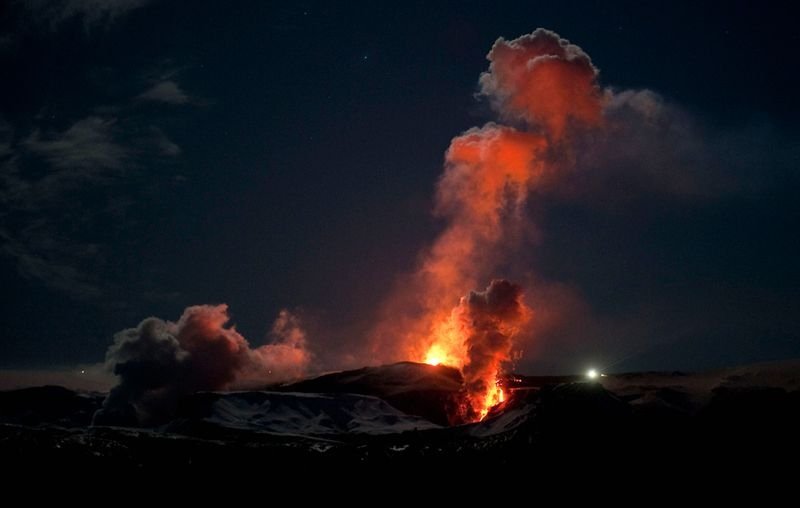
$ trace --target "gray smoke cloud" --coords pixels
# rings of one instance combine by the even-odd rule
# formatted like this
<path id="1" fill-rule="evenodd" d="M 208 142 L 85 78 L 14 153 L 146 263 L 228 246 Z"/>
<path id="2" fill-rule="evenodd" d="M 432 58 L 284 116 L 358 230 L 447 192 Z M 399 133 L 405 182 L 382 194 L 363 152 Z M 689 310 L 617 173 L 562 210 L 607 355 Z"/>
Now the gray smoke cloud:
<path id="1" fill-rule="evenodd" d="M 513 339 L 521 327 L 530 318 L 530 311 L 523 302 L 522 287 L 506 280 L 492 280 L 486 291 L 478 292 L 472 291 L 462 300 L 456 310 L 465 333 L 465 346 L 467 350 L 467 361 L 462 370 L 468 403 L 466 420 L 474 420 L 484 410 L 500 401 L 491 399 L 496 391 L 496 377 L 502 364 L 511 360 L 514 344 Z"/>
<path id="2" fill-rule="evenodd" d="M 227 305 L 189 306 L 176 323 L 152 317 L 144 320 L 136 327 L 118 332 L 106 355 L 106 367 L 119 377 L 119 382 L 110 392 L 101 411 L 95 415 L 95 424 L 151 425 L 162 421 L 170 416 L 180 398 L 196 391 L 251 387 L 295 379 L 305 374 L 311 358 L 304 333 L 297 318 L 285 310 L 280 313 L 271 332 L 273 343 L 252 349 L 247 340 L 232 327 L 226 326 L 229 320 Z"/>

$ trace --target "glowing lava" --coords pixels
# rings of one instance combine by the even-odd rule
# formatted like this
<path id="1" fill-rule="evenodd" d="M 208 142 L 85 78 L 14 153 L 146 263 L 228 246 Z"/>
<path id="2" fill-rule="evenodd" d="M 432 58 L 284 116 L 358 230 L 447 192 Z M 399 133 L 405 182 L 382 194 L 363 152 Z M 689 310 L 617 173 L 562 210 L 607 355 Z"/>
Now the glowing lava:
<path id="1" fill-rule="evenodd" d="M 504 391 L 497 380 L 495 384 L 494 388 L 490 390 L 484 403 L 484 407 L 479 412 L 479 419 L 483 420 L 491 409 L 499 404 L 503 403 L 505 400 L 505 395 Z"/>
<path id="2" fill-rule="evenodd" d="M 423 362 L 432 366 L 445 365 L 452 366 L 462 369 L 464 365 L 464 360 L 459 357 L 459 353 L 465 350 L 463 342 L 459 349 L 450 349 L 448 345 L 455 345 L 454 340 L 453 328 L 451 322 L 450 326 L 444 325 L 438 328 L 442 330 L 451 329 L 450 334 L 446 333 L 434 339 L 434 343 L 429 348 L 424 358 Z M 486 417 L 491 408 L 505 401 L 505 394 L 497 378 L 494 385 L 485 395 L 484 400 L 479 403 L 480 408 L 475 408 L 473 403 L 473 410 L 477 412 L 477 419 L 482 420 Z"/>
<path id="3" fill-rule="evenodd" d="M 448 352 L 446 348 L 439 342 L 435 342 L 428 350 L 423 361 L 425 363 L 434 366 L 442 365 L 453 366 L 457 366 L 459 369 L 463 367 L 463 361 L 457 357 L 457 352 Z M 487 416 L 489 411 L 495 406 L 505 401 L 505 394 L 497 379 L 494 388 L 491 388 L 487 394 L 485 400 L 481 403 L 482 407 L 477 411 L 479 420 L 483 420 Z"/>
<path id="4" fill-rule="evenodd" d="M 464 379 L 464 397 L 460 418 L 465 421 L 474 421 L 483 419 L 492 407 L 504 401 L 505 395 L 499 381 L 503 367 L 511 360 L 514 347 L 513 340 L 523 325 L 530 319 L 531 311 L 524 303 L 521 287 L 506 280 L 494 280 L 484 291 L 472 291 L 461 299 L 445 319 L 434 322 L 427 349 L 417 359 L 432 365 L 444 364 L 460 369 Z"/>

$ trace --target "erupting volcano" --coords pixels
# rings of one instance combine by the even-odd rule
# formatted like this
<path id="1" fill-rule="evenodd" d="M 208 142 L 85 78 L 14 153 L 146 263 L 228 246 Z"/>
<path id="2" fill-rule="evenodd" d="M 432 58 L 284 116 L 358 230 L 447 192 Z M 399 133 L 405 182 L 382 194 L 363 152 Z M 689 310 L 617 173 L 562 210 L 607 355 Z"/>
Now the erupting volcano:
<path id="1" fill-rule="evenodd" d="M 422 251 L 417 271 L 401 283 L 385 304 L 384 317 L 375 330 L 373 348 L 380 357 L 410 359 L 435 365 L 444 364 L 462 369 L 465 379 L 464 419 L 479 419 L 486 415 L 490 407 L 503 401 L 504 395 L 497 376 L 517 352 L 514 341 L 534 312 L 524 302 L 521 287 L 504 280 L 494 280 L 483 293 L 475 290 L 499 275 L 498 270 L 513 256 L 520 237 L 532 226 L 524 208 L 532 193 L 551 184 L 558 176 L 553 160 L 570 156 L 570 132 L 600 124 L 603 94 L 595 82 L 597 71 L 584 51 L 551 31 L 540 29 L 511 41 L 499 38 L 489 53 L 490 69 L 480 76 L 480 93 L 487 97 L 505 125 L 495 122 L 471 129 L 453 139 L 445 157 L 445 170 L 438 183 L 435 211 L 445 222 L 445 228 L 431 246 Z"/>
<path id="2" fill-rule="evenodd" d="M 463 390 L 453 421 L 467 422 L 480 420 L 506 398 L 500 380 L 503 369 L 522 354 L 520 338 L 530 340 L 529 325 L 537 313 L 525 301 L 522 286 L 501 277 L 519 276 L 508 268 L 535 224 L 527 207 L 531 197 L 554 186 L 573 154 L 573 134 L 600 126 L 605 95 L 596 83 L 597 71 L 588 56 L 578 47 L 549 30 L 541 29 L 513 40 L 498 39 L 487 56 L 490 68 L 479 77 L 480 91 L 497 113 L 497 121 L 474 127 L 453 139 L 445 155 L 444 171 L 437 184 L 434 213 L 444 222 L 440 234 L 420 253 L 416 271 L 400 279 L 379 308 L 378 320 L 371 332 L 371 362 L 415 361 L 458 368 L 463 375 Z M 311 358 L 299 320 L 284 311 L 272 333 L 277 343 L 252 350 L 237 331 L 223 327 L 228 319 L 226 307 L 190 307 L 177 324 L 148 319 L 137 328 L 119 334 L 107 361 L 122 381 L 106 402 L 107 411 L 129 411 L 127 404 L 134 405 L 141 421 L 163 413 L 159 406 L 181 394 L 198 389 L 229 389 L 289 376 L 282 380 L 297 379 L 307 367 Z M 201 367 L 209 365 L 206 352 L 226 352 L 214 357 L 214 372 L 225 374 L 209 380 Z M 200 314 L 214 318 L 188 335 L 187 330 Z M 150 372 L 166 372 L 157 380 L 140 374 L 143 365 Z M 175 372 L 191 372 L 192 383 Z"/>
<path id="3" fill-rule="evenodd" d="M 10 0 L 0 4 L 0 205 L 0 274 L 5 290 L 0 348 L 0 466 L 31 483 L 77 474 L 75 485 L 95 491 L 113 470 L 118 491 L 182 473 L 215 479 L 205 487 L 268 484 L 280 497 L 283 484 L 325 485 L 343 472 L 357 484 L 379 477 L 393 490 L 453 476 L 504 485 L 517 474 L 549 484 L 549 475 L 578 486 L 606 471 L 610 487 L 673 478 L 744 477 L 746 483 L 774 463 L 766 493 L 792 472 L 774 452 L 792 457 L 800 423 L 800 244 L 793 233 L 800 227 L 800 134 L 794 124 L 800 105 L 795 22 L 782 2 L 717 4 L 626 2 L 617 9 L 600 2 L 561 3 L 239 2 L 136 0 Z M 532 23 L 560 23 L 565 37 Z"/>

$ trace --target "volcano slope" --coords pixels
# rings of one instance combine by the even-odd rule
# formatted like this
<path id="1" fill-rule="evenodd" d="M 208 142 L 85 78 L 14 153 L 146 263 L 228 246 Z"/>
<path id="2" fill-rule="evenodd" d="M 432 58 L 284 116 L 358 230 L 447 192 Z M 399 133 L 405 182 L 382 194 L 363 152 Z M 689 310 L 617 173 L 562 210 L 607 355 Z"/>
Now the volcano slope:
<path id="1" fill-rule="evenodd" d="M 104 394 L 79 393 L 60 387 L 42 387 L 0 392 L 0 461 L 5 470 L 52 472 L 122 470 L 163 472 L 178 471 L 253 470 L 285 475 L 301 466 L 304 475 L 342 470 L 384 471 L 396 468 L 414 472 L 435 471 L 465 472 L 488 467 L 500 471 L 570 468 L 589 463 L 617 462 L 635 466 L 680 463 L 684 469 L 723 465 L 745 467 L 774 463 L 776 455 L 796 456 L 800 423 L 800 361 L 794 361 L 699 373 L 637 373 L 610 375 L 595 383 L 575 377 L 509 376 L 505 383 L 509 398 L 480 422 L 450 426 L 461 388 L 461 376 L 455 369 L 407 362 L 324 375 L 287 385 L 245 392 L 199 392 L 180 400 L 169 420 L 147 428 L 93 423 L 90 415 L 101 407 Z"/>

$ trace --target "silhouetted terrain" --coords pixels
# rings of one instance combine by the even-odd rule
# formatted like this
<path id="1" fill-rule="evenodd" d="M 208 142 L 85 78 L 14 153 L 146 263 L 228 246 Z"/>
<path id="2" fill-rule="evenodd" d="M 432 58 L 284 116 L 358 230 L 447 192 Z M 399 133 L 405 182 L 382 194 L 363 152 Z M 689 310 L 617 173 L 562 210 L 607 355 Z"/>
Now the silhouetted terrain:
<path id="1" fill-rule="evenodd" d="M 250 468 L 284 474 L 299 464 L 304 474 L 323 473 L 346 468 L 464 471 L 491 465 L 492 469 L 574 467 L 589 464 L 623 463 L 631 467 L 677 464 L 700 470 L 705 467 L 774 467 L 778 456 L 796 456 L 800 439 L 800 362 L 782 362 L 704 373 L 643 373 L 612 375 L 593 383 L 576 378 L 546 378 L 511 376 L 506 384 L 511 397 L 480 422 L 450 427 L 444 421 L 458 394 L 461 379 L 453 368 L 404 363 L 330 374 L 265 391 L 196 393 L 181 401 L 172 420 L 158 427 L 144 428 L 90 425 L 92 415 L 102 404 L 103 394 L 80 394 L 57 386 L 0 392 L 0 460 L 4 468 L 63 471 L 122 470 L 214 470 L 223 464 L 227 472 Z"/>

